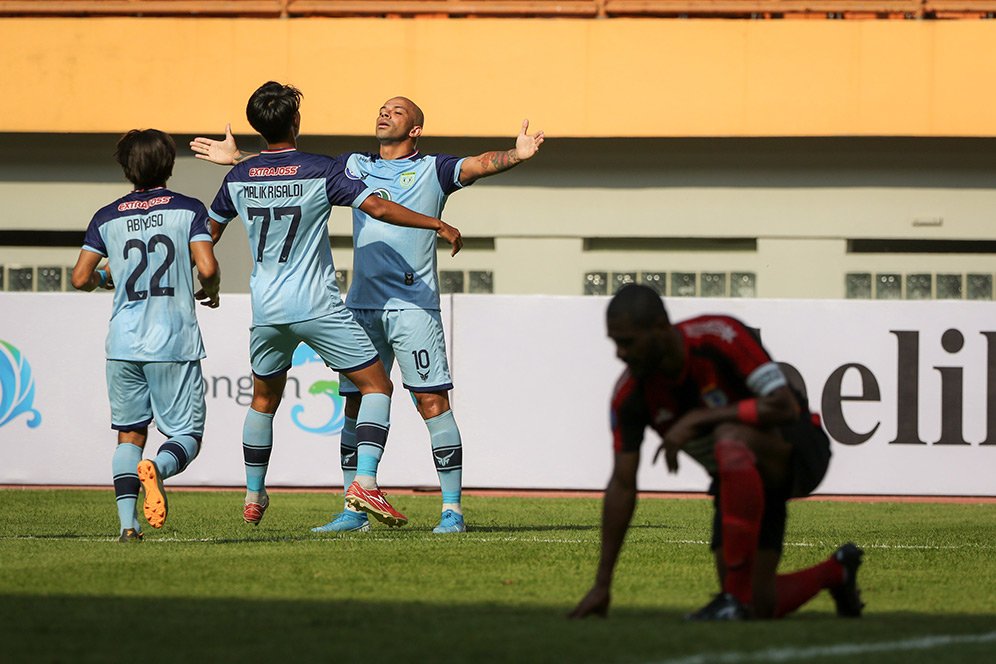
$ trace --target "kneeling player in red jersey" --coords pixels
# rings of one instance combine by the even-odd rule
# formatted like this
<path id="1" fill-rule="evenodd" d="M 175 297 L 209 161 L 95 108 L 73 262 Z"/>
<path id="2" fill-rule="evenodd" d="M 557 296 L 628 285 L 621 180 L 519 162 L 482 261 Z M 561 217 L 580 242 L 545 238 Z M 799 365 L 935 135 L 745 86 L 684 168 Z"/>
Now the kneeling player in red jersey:
<path id="1" fill-rule="evenodd" d="M 715 509 L 712 544 L 722 590 L 709 604 L 688 616 L 692 621 L 784 617 L 827 588 L 841 617 L 859 617 L 863 607 L 855 577 L 864 552 L 852 543 L 845 544 L 820 564 L 789 574 L 777 574 L 785 529 L 787 499 L 809 495 L 825 476 L 830 456 L 829 441 L 801 395 L 795 391 L 752 331 L 734 317 L 705 315 L 671 325 L 660 297 L 648 287 L 632 285 L 622 288 L 608 305 L 607 330 L 627 368 L 614 389 L 611 411 L 615 458 L 613 472 L 604 496 L 601 557 L 595 584 L 568 616 L 574 618 L 608 614 L 612 574 L 635 507 L 640 449 L 646 427 L 652 428 L 664 439 L 656 454 L 664 453 L 669 471 L 677 471 L 679 449 L 696 459 L 712 475 Z"/>

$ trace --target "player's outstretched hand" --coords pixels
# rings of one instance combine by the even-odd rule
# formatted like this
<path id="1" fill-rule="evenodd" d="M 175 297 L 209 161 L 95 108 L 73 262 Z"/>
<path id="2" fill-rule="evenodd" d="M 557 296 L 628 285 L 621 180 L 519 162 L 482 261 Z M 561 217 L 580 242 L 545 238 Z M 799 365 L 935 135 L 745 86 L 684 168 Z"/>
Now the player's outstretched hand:
<path id="1" fill-rule="evenodd" d="M 539 131 L 531 135 L 527 133 L 529 125 L 528 119 L 524 119 L 522 125 L 519 135 L 517 136 L 515 148 L 517 158 L 521 161 L 527 160 L 535 155 L 544 141 L 544 131 Z"/>
<path id="2" fill-rule="evenodd" d="M 608 587 L 607 589 L 596 584 L 567 616 L 570 619 L 580 619 L 585 618 L 590 615 L 594 615 L 606 619 L 610 603 L 610 593 Z"/>
<path id="3" fill-rule="evenodd" d="M 461 249 L 463 245 L 463 241 L 460 231 L 455 227 L 441 221 L 441 227 L 437 231 L 437 235 L 452 245 L 453 249 L 450 256 L 455 256 Z"/>
<path id="4" fill-rule="evenodd" d="M 196 137 L 190 143 L 190 147 L 197 158 L 221 165 L 233 165 L 237 163 L 240 152 L 237 146 L 229 122 L 225 129 L 225 138 L 221 141 L 204 137 Z"/>
<path id="5" fill-rule="evenodd" d="M 203 288 L 194 293 L 195 299 L 199 301 L 201 305 L 211 308 L 218 308 L 220 301 L 220 295 L 218 291 L 216 291 L 209 293 Z"/>

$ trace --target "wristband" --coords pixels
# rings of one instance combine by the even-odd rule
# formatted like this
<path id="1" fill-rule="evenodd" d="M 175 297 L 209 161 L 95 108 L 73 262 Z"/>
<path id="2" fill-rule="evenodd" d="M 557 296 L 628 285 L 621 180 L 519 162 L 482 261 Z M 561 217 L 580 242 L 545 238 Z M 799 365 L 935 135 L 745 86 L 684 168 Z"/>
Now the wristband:
<path id="1" fill-rule="evenodd" d="M 757 427 L 760 423 L 758 411 L 758 403 L 756 398 L 740 400 L 737 406 L 737 419 L 746 424 Z"/>
<path id="2" fill-rule="evenodd" d="M 99 279 L 98 287 L 102 287 L 106 286 L 108 279 L 108 275 L 107 271 L 102 269 L 97 269 L 96 273 Z"/>

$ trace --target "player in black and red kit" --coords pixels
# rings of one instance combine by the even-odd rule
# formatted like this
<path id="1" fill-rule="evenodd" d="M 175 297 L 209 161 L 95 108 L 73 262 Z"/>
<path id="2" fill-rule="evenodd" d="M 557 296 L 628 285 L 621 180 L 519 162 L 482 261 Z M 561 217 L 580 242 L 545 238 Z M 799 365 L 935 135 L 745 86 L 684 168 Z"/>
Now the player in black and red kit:
<path id="1" fill-rule="evenodd" d="M 722 591 L 706 606 L 687 617 L 694 620 L 779 618 L 797 609 L 823 589 L 831 591 L 839 616 L 859 617 L 863 608 L 855 577 L 864 552 L 852 543 L 845 544 L 820 564 L 791 574 L 777 574 L 786 522 L 786 500 L 810 494 L 825 475 L 830 457 L 829 440 L 802 397 L 791 385 L 751 330 L 732 316 L 705 315 L 671 325 L 661 298 L 649 287 L 632 285 L 622 288 L 608 305 L 607 330 L 627 368 L 616 385 L 611 408 L 615 464 L 604 498 L 601 558 L 594 586 L 568 616 L 607 615 L 613 570 L 635 507 L 637 468 L 645 429 L 652 428 L 664 439 L 654 458 L 663 452 L 670 472 L 678 470 L 678 451 L 686 451 L 712 475 L 716 506 L 712 542 Z"/>

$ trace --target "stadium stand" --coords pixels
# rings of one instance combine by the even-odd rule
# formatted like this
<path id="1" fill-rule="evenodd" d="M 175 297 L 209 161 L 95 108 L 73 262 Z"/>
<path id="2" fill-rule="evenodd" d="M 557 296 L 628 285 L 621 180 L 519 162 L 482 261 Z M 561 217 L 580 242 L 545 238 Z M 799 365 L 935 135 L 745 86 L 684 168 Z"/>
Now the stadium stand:
<path id="1" fill-rule="evenodd" d="M 422 17 L 426 18 L 517 17 L 613 18 L 620 17 L 707 18 L 922 19 L 986 19 L 996 17 L 996 0 L 0 0 L 0 16 L 174 16 L 263 17 L 299 18 L 315 16 L 334 17 Z"/>

